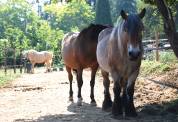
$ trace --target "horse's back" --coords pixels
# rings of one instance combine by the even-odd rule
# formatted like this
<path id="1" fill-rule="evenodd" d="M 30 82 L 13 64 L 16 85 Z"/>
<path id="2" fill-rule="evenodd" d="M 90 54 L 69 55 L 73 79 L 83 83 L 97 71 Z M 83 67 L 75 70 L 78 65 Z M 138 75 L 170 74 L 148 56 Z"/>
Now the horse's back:
<path id="1" fill-rule="evenodd" d="M 107 28 L 103 30 L 99 33 L 98 39 L 98 43 L 99 42 L 105 38 L 109 37 L 112 32 L 113 28 L 111 27 L 109 28 Z"/>
<path id="2" fill-rule="evenodd" d="M 77 68 L 76 69 L 80 67 L 82 68 L 86 68 L 95 66 L 99 66 L 98 65 L 96 57 L 96 49 L 98 41 L 98 36 L 101 31 L 106 28 L 107 28 L 107 26 L 91 24 L 86 28 L 85 28 L 81 31 L 77 37 L 73 38 L 69 36 L 65 36 L 67 37 L 64 39 L 62 53 L 64 61 L 65 64 L 73 68 Z"/>
<path id="3" fill-rule="evenodd" d="M 48 61 L 52 62 L 53 54 L 52 52 L 44 51 L 39 52 L 34 50 L 30 50 L 28 54 L 28 57 L 31 62 L 37 63 L 41 63 L 50 62 Z"/>

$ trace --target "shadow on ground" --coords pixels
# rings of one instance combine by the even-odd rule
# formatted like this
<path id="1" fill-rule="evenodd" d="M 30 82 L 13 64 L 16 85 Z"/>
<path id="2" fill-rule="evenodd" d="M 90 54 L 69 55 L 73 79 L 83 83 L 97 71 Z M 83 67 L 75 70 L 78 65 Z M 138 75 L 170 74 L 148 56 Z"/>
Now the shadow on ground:
<path id="1" fill-rule="evenodd" d="M 77 106 L 76 103 L 71 103 L 68 107 L 68 111 L 72 113 L 70 114 L 62 114 L 50 115 L 42 116 L 37 119 L 34 120 L 30 119 L 17 119 L 13 122 L 178 122 L 178 99 L 167 103 L 161 104 L 163 105 L 157 104 L 149 104 L 142 107 L 138 107 L 137 109 L 138 113 L 138 117 L 134 118 L 122 118 L 118 120 L 112 118 L 112 116 L 110 112 L 103 112 L 100 107 L 91 106 L 91 105 L 87 103 L 83 103 L 83 106 Z"/>

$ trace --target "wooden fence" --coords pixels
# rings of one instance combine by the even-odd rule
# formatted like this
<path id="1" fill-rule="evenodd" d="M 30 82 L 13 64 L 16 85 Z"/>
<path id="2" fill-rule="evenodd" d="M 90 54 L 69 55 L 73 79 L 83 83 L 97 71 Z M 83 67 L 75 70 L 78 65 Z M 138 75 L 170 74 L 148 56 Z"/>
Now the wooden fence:
<path id="1" fill-rule="evenodd" d="M 160 51 L 162 51 L 171 49 L 171 47 L 169 43 L 168 39 L 159 39 L 159 34 L 157 31 L 155 34 L 155 39 L 145 40 L 143 40 L 144 54 L 145 55 L 149 54 L 151 52 L 155 51 L 155 60 L 158 61 L 159 61 L 160 53 Z"/>

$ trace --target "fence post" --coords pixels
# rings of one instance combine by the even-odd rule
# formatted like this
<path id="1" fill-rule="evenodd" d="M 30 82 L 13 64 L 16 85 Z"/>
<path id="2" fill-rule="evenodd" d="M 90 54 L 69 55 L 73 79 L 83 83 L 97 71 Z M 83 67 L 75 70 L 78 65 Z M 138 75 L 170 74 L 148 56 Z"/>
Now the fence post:
<path id="1" fill-rule="evenodd" d="M 20 38 L 20 46 L 21 44 L 20 49 L 20 73 L 22 73 L 22 68 L 23 64 L 22 63 L 22 46 L 21 48 L 22 44 L 22 40 Z"/>
<path id="2" fill-rule="evenodd" d="M 20 73 L 22 73 L 22 64 L 23 66 L 22 61 L 22 50 L 20 48 Z"/>
<path id="3" fill-rule="evenodd" d="M 159 61 L 159 33 L 157 32 L 155 32 L 155 36 L 156 44 L 156 61 Z"/>
<path id="4" fill-rule="evenodd" d="M 7 72 L 7 44 L 5 40 L 4 45 L 5 45 L 4 48 L 4 57 L 5 55 L 4 62 L 4 71 L 6 76 Z"/>

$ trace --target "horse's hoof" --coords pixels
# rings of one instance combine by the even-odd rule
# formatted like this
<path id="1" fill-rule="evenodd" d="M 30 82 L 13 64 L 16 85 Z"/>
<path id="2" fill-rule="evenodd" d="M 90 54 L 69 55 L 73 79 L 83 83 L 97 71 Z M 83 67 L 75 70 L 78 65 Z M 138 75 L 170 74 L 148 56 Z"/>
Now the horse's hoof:
<path id="1" fill-rule="evenodd" d="M 108 112 L 110 112 L 112 109 L 112 101 L 110 100 L 104 100 L 102 106 L 102 110 Z"/>
<path id="2" fill-rule="evenodd" d="M 82 106 L 82 98 L 78 98 L 77 104 L 78 106 Z"/>
<path id="3" fill-rule="evenodd" d="M 97 106 L 96 101 L 91 101 L 90 105 L 92 106 L 96 106 L 96 104 Z"/>
<path id="4" fill-rule="evenodd" d="M 123 115 L 123 112 L 121 107 L 116 106 L 112 106 L 112 115 L 114 116 L 118 116 Z"/>
<path id="5" fill-rule="evenodd" d="M 69 101 L 73 102 L 73 97 L 69 97 Z"/>
<path id="6" fill-rule="evenodd" d="M 131 107 L 126 107 L 125 110 L 125 116 L 128 117 L 136 117 L 137 115 L 137 113 L 134 106 L 129 106 Z"/>

